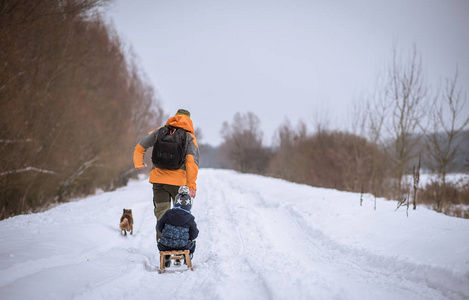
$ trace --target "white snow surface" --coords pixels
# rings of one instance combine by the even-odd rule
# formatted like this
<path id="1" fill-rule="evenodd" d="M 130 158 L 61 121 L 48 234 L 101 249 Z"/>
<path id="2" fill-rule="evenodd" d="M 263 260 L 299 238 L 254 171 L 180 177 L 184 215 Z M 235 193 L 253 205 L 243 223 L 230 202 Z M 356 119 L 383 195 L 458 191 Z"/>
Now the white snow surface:
<path id="1" fill-rule="evenodd" d="M 0 222 L 0 299 L 283 299 L 469 299 L 469 220 L 450 217 L 421 207 L 407 215 L 405 209 L 399 208 L 396 212 L 396 202 L 377 198 L 377 210 L 374 210 L 374 198 L 367 194 L 361 207 L 359 194 L 295 184 L 282 180 L 224 170 L 200 169 L 197 194 L 192 211 L 200 231 L 193 260 L 194 272 L 184 267 L 171 266 L 165 274 L 158 274 L 159 256 L 156 246 L 151 184 L 145 179 L 131 181 L 126 187 L 61 205 L 42 213 L 17 216 Z M 118 226 L 123 208 L 132 208 L 134 219 L 134 235 L 122 236 Z"/>

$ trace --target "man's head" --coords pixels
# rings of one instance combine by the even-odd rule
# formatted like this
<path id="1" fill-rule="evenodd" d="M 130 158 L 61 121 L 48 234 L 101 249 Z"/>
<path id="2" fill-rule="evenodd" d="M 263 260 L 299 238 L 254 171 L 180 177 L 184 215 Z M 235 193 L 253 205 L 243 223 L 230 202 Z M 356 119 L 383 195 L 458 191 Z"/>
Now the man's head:
<path id="1" fill-rule="evenodd" d="M 175 115 L 184 115 L 190 118 L 190 112 L 188 110 L 182 109 L 178 109 L 178 110 Z"/>

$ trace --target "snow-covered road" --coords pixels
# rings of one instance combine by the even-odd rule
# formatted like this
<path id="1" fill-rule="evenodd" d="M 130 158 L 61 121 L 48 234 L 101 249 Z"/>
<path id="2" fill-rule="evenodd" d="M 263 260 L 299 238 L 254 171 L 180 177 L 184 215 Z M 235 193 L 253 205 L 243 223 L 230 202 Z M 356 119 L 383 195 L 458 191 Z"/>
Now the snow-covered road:
<path id="1" fill-rule="evenodd" d="M 165 274 L 158 274 L 159 258 L 156 249 L 151 185 L 145 180 L 133 181 L 126 187 L 113 192 L 99 194 L 76 202 L 64 204 L 44 213 L 14 217 L 0 222 L 0 299 L 361 299 L 469 299 L 469 220 L 452 218 L 423 208 L 406 215 L 404 210 L 395 211 L 395 202 L 378 199 L 376 212 L 372 197 L 366 197 L 363 206 L 358 205 L 360 195 L 290 183 L 281 180 L 223 170 L 202 169 L 199 174 L 198 191 L 193 210 L 200 232 L 193 261 L 195 268 L 193 272 L 172 266 Z M 134 236 L 121 236 L 118 225 L 123 208 L 131 208 L 135 219 Z"/>

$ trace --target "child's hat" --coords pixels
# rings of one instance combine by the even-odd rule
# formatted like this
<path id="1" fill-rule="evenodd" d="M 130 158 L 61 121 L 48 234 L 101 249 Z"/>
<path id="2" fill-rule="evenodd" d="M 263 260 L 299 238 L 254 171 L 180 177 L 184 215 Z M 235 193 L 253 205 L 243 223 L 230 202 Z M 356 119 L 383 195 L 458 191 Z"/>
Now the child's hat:
<path id="1" fill-rule="evenodd" d="M 178 190 L 178 194 L 189 194 L 189 190 L 188 186 L 187 186 L 183 185 L 185 186 L 180 186 Z"/>
<path id="2" fill-rule="evenodd" d="M 189 194 L 189 188 L 186 186 L 181 186 L 178 193 L 175 198 L 174 202 L 174 206 L 177 207 L 190 211 L 192 206 L 192 200 Z"/>

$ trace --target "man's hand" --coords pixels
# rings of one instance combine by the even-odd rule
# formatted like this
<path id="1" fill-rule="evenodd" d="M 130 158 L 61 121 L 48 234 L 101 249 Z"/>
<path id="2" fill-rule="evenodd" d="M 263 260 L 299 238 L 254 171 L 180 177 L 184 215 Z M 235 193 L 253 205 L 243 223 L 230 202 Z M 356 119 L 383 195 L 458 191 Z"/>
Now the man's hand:
<path id="1" fill-rule="evenodd" d="M 189 194 L 191 198 L 195 198 L 196 196 L 196 190 L 194 190 L 190 189 L 189 192 Z"/>
<path id="2" fill-rule="evenodd" d="M 138 167 L 135 168 L 138 170 L 145 169 L 147 166 L 145 162 L 142 166 Z"/>

